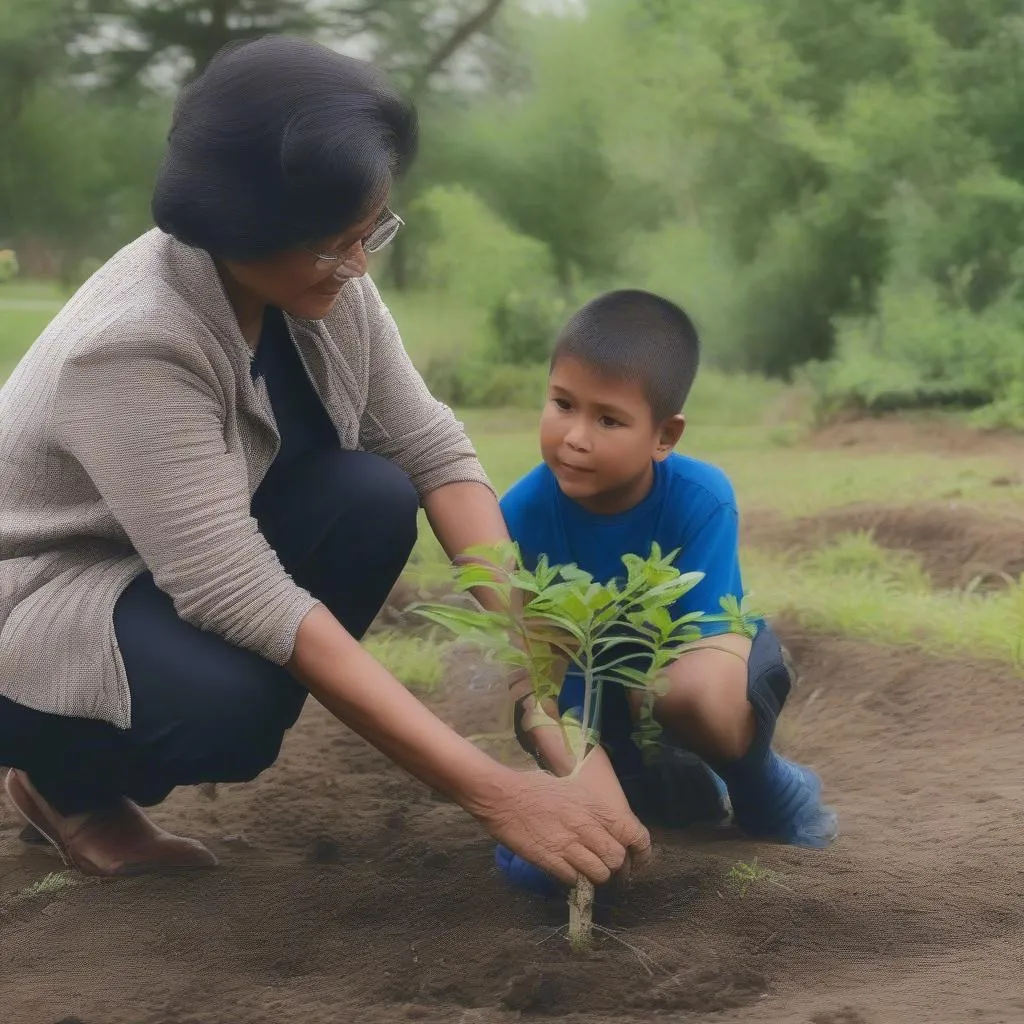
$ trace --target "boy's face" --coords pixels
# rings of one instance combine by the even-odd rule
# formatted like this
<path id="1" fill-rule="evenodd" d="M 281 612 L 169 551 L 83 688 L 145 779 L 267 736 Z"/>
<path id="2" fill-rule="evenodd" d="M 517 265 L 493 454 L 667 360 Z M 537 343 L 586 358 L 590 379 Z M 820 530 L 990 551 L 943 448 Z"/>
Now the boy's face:
<path id="1" fill-rule="evenodd" d="M 611 377 L 574 358 L 558 358 L 548 378 L 548 397 L 540 423 L 542 458 L 554 474 L 563 493 L 590 511 L 602 514 L 614 514 L 631 508 L 648 494 L 653 481 L 653 461 L 666 459 L 680 438 L 686 421 L 681 414 L 656 423 L 647 399 L 638 383 Z"/>

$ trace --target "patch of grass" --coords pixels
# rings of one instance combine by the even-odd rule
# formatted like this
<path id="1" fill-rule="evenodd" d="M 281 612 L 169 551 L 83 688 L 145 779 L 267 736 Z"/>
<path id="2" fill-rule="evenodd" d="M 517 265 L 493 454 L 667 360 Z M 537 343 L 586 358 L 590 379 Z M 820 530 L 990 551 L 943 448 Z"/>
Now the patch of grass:
<path id="1" fill-rule="evenodd" d="M 29 279 L 18 277 L 0 286 L 0 304 L 7 300 L 50 302 L 58 307 L 66 301 L 70 293 L 57 282 L 43 279 Z"/>
<path id="2" fill-rule="evenodd" d="M 48 874 L 41 879 L 24 888 L 19 894 L 24 900 L 61 891 L 70 888 L 74 888 L 84 884 L 82 878 L 77 873 L 70 871 L 63 871 Z"/>
<path id="3" fill-rule="evenodd" d="M 908 588 L 897 579 L 884 586 L 876 575 L 866 572 L 838 575 L 807 564 L 749 549 L 743 559 L 745 584 L 757 606 L 770 615 L 786 612 L 808 626 L 883 643 L 918 645 L 945 655 L 978 656 L 1013 662 L 1019 655 L 1024 595 L 1021 584 L 990 594 Z"/>
<path id="4" fill-rule="evenodd" d="M 909 593 L 931 591 L 931 582 L 918 557 L 910 552 L 884 549 L 875 543 L 871 531 L 862 530 L 837 534 L 828 544 L 805 555 L 799 562 L 801 569 L 827 577 L 861 576 L 885 589 L 894 589 Z"/>
<path id="5" fill-rule="evenodd" d="M 992 485 L 992 480 L 1008 471 L 1008 462 L 996 457 L 972 457 L 959 460 L 938 454 L 901 453 L 852 456 L 838 452 L 766 446 L 763 439 L 726 437 L 719 431 L 708 431 L 693 443 L 691 453 L 717 463 L 730 475 L 743 508 L 757 506 L 796 516 L 854 502 L 902 503 L 912 497 L 912 501 L 949 500 L 991 503 L 1007 500 L 1007 489 Z"/>
<path id="6" fill-rule="evenodd" d="M 757 858 L 753 858 L 750 862 L 739 861 L 732 865 L 726 876 L 727 882 L 741 897 L 745 897 L 751 889 L 764 886 L 772 886 L 791 892 L 793 891 L 782 883 L 782 875 L 760 864 Z"/>
<path id="7" fill-rule="evenodd" d="M 399 680 L 411 689 L 431 693 L 444 679 L 444 654 L 449 644 L 420 637 L 411 636 L 392 631 L 381 631 L 368 636 L 364 643 L 365 648 Z"/>
<path id="8" fill-rule="evenodd" d="M 5 308 L 0 293 L 0 385 L 5 381 L 29 347 L 47 325 L 59 308 L 55 305 L 53 311 L 33 309 Z"/>

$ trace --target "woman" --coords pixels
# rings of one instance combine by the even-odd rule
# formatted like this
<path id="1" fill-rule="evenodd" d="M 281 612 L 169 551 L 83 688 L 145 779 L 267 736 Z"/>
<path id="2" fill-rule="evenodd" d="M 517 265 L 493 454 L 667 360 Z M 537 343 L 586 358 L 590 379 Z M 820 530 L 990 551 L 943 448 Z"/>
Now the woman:
<path id="1" fill-rule="evenodd" d="M 416 115 L 370 67 L 309 42 L 273 37 L 224 50 L 179 99 L 152 203 L 156 227 L 118 253 L 76 294 L 26 355 L 0 394 L 0 762 L 9 765 L 6 790 L 18 811 L 74 866 L 97 875 L 214 865 L 215 858 L 200 842 L 167 834 L 141 812 L 181 785 L 251 779 L 272 764 L 308 693 L 416 777 L 455 799 L 496 838 L 568 883 L 581 872 L 598 883 L 649 848 L 649 836 L 636 819 L 574 784 L 502 767 L 446 727 L 358 645 L 414 547 L 419 504 L 448 555 L 508 537 L 497 504 L 472 447 L 449 410 L 432 398 L 404 352 L 396 327 L 366 273 L 366 256 L 389 242 L 402 223 L 387 205 L 391 183 L 415 155 Z"/>

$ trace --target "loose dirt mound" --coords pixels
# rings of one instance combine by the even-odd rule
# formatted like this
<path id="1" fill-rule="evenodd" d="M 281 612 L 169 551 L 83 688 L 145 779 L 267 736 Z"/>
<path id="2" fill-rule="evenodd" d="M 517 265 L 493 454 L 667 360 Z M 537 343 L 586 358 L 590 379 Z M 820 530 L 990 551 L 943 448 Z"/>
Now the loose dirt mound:
<path id="1" fill-rule="evenodd" d="M 5 807 L 0 816 L 0 1006 L 7 1024 L 273 1024 L 335 1022 L 507 1022 L 561 1015 L 583 1022 L 752 1021 L 846 1024 L 1024 1020 L 1018 977 L 1024 946 L 1024 884 L 1019 848 L 1024 789 L 1019 748 L 1024 722 L 1020 680 L 998 664 L 933 659 L 914 652 L 804 634 L 781 626 L 803 678 L 785 717 L 780 743 L 791 753 L 818 766 L 842 817 L 843 837 L 831 852 L 817 853 L 743 841 L 729 830 L 660 835 L 658 861 L 609 921 L 614 933 L 589 960 L 576 961 L 553 931 L 564 915 L 507 892 L 491 865 L 491 845 L 459 810 L 403 777 L 384 759 L 312 703 L 289 738 L 279 763 L 253 785 L 221 787 L 214 801 L 193 790 L 177 793 L 158 813 L 162 824 L 206 839 L 224 860 L 220 870 L 200 876 L 107 881 L 31 897 L 13 895 L 57 866 L 49 854 L 20 845 L 17 822 Z M 468 733 L 499 728 L 502 697 L 479 675 L 471 692 L 461 683 L 437 699 L 443 715 Z M 756 860 L 755 880 L 736 881 L 736 864 Z"/>
<path id="2" fill-rule="evenodd" d="M 743 541 L 756 547 L 800 553 L 814 550 L 841 533 L 869 531 L 878 545 L 888 549 L 911 552 L 918 557 L 935 585 L 944 588 L 963 588 L 977 581 L 987 588 L 1006 585 L 1006 576 L 1016 579 L 1024 571 L 1024 517 L 987 516 L 955 503 L 932 504 L 904 507 L 861 503 L 825 510 L 812 516 L 789 520 L 772 513 L 755 511 L 745 518 Z"/>
<path id="3" fill-rule="evenodd" d="M 835 422 L 815 431 L 805 442 L 814 449 L 853 448 L 863 452 L 925 452 L 974 456 L 1008 457 L 1017 460 L 1018 470 L 1024 463 L 1024 434 L 1011 431 L 979 431 L 941 417 L 930 418 L 890 415 L 874 418 L 866 418 Z"/>

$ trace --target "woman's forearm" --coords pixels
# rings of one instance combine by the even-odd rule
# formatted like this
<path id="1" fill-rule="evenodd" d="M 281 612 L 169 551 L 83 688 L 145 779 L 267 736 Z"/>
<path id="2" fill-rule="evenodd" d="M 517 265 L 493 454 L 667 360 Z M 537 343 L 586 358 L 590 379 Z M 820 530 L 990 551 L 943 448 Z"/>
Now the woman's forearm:
<path id="1" fill-rule="evenodd" d="M 487 486 L 475 482 L 458 482 L 443 486 L 429 493 L 424 499 L 423 504 L 433 532 L 449 557 L 454 557 L 472 547 L 505 543 L 509 542 L 509 534 L 496 497 Z"/>
<path id="2" fill-rule="evenodd" d="M 289 669 L 329 711 L 403 768 L 428 785 L 450 797 L 472 813 L 480 812 L 488 804 L 488 797 L 514 773 L 487 756 L 437 718 L 358 643 L 322 604 L 310 610 L 300 627 Z"/>
<path id="3" fill-rule="evenodd" d="M 433 532 L 450 559 L 472 548 L 498 545 L 510 542 L 509 534 L 496 497 L 487 486 L 474 482 L 459 482 L 445 485 L 429 493 L 424 500 L 424 507 Z M 495 601 L 494 593 L 484 588 L 477 588 L 473 593 L 482 606 L 493 609 Z"/>

